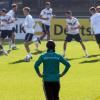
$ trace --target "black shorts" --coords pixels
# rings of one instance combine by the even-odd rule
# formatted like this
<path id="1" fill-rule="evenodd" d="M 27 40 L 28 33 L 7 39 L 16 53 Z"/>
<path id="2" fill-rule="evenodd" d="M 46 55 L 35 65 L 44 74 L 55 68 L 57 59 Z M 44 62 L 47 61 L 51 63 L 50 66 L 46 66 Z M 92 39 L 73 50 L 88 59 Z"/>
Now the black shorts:
<path id="1" fill-rule="evenodd" d="M 99 45 L 100 43 L 100 34 L 96 34 L 98 35 L 95 35 L 96 40 Z"/>
<path id="2" fill-rule="evenodd" d="M 67 36 L 65 40 L 65 41 L 70 42 L 74 39 L 76 40 L 74 41 L 81 42 L 82 42 L 82 40 L 79 34 L 74 34 L 76 35 L 71 34 L 67 34 Z"/>
<path id="3" fill-rule="evenodd" d="M 8 37 L 8 38 L 12 38 L 12 30 L 2 30 L 1 32 L 1 36 L 0 37 L 4 39 Z"/>
<path id="4" fill-rule="evenodd" d="M 59 100 L 59 95 L 60 87 L 60 83 L 58 82 L 44 82 L 43 84 L 45 96 L 46 96 L 47 100 Z"/>
<path id="5" fill-rule="evenodd" d="M 42 28 L 44 33 L 50 33 L 50 26 L 48 25 L 42 24 Z"/>
<path id="6" fill-rule="evenodd" d="M 32 40 L 34 34 L 30 33 L 27 33 L 25 37 L 25 42 L 33 41 Z"/>

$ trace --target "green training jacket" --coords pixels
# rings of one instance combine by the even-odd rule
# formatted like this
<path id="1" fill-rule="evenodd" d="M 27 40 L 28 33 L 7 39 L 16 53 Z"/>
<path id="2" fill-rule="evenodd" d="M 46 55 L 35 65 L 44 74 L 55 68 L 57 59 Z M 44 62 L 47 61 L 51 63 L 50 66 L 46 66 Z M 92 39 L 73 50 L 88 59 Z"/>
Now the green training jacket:
<path id="1" fill-rule="evenodd" d="M 65 60 L 62 56 L 52 51 L 50 51 L 46 53 L 41 55 L 37 61 L 36 62 L 34 66 L 37 73 L 39 72 L 39 68 L 40 64 L 44 63 L 43 64 L 43 81 L 47 81 L 52 82 L 59 81 L 60 79 L 59 75 L 60 73 L 60 69 L 59 71 L 60 68 L 59 67 L 61 62 L 64 66 L 65 64 L 64 74 L 67 72 L 70 67 L 70 66 L 69 62 Z"/>

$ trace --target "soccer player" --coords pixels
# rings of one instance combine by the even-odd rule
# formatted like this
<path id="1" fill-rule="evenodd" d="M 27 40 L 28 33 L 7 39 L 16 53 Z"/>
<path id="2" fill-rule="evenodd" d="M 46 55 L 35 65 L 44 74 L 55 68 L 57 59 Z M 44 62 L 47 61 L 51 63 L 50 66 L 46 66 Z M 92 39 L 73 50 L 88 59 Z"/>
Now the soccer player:
<path id="1" fill-rule="evenodd" d="M 50 40 L 49 40 L 46 45 L 47 49 L 47 53 L 44 54 L 40 56 L 38 60 L 36 62 L 34 66 L 37 73 L 40 78 L 43 78 L 43 84 L 44 92 L 46 96 L 46 100 L 61 100 L 59 99 L 60 83 L 60 78 L 64 76 L 68 70 L 69 70 L 70 66 L 69 62 L 65 60 L 62 56 L 56 53 L 55 52 L 55 46 L 56 46 L 54 41 Z M 61 73 L 60 74 L 60 70 L 59 66 L 60 68 L 60 63 L 62 63 L 65 67 L 64 71 Z M 39 68 L 42 63 L 43 65 L 43 74 L 40 73 Z"/>
<path id="2" fill-rule="evenodd" d="M 1 29 L 0 42 L 0 48 L 3 52 L 3 53 L 7 55 L 7 51 L 5 49 L 4 51 L 3 44 L 4 40 L 7 36 L 10 41 L 12 37 L 12 27 L 11 29 L 12 18 L 10 16 L 6 15 L 6 9 L 2 9 L 1 16 Z"/>
<path id="3" fill-rule="evenodd" d="M 46 2 L 45 5 L 45 9 L 42 10 L 40 14 L 40 17 L 42 25 L 43 33 L 40 38 L 41 41 L 47 34 L 47 40 L 50 40 L 50 23 L 53 16 L 53 13 L 50 2 Z"/>
<path id="4" fill-rule="evenodd" d="M 15 43 L 15 38 L 16 30 L 15 29 L 16 19 L 17 21 L 16 16 L 17 8 L 18 8 L 17 4 L 12 4 L 12 9 L 6 14 L 12 17 L 13 18 L 12 29 L 12 48 L 13 50 L 17 49 Z"/>
<path id="5" fill-rule="evenodd" d="M 64 44 L 63 48 L 64 52 L 63 56 L 65 56 L 66 48 L 67 43 L 72 41 L 72 39 L 74 39 L 81 44 L 81 45 L 86 57 L 88 57 L 88 53 L 87 52 L 84 44 L 83 43 L 81 38 L 79 34 L 80 25 L 78 19 L 72 16 L 72 12 L 71 11 L 67 11 L 65 14 L 66 18 L 66 30 L 68 33 L 66 38 Z"/>
<path id="6" fill-rule="evenodd" d="M 96 10 L 94 14 L 93 13 L 90 19 L 91 23 L 91 30 L 94 30 L 90 33 L 93 34 L 95 36 L 97 44 L 98 44 L 100 50 L 100 12 L 98 11 L 100 11 L 97 7 Z M 94 9 L 90 9 L 90 12 L 94 11 L 92 10 Z"/>
<path id="7" fill-rule="evenodd" d="M 26 17 L 24 22 L 22 26 L 25 33 L 26 33 L 25 40 L 25 45 L 24 43 L 27 53 L 28 53 L 26 57 L 25 56 L 25 61 L 29 61 L 32 57 L 32 54 L 31 54 L 29 46 L 34 42 L 32 41 L 38 42 L 39 42 L 39 41 L 38 37 L 34 34 L 34 28 L 33 27 L 35 26 L 35 22 L 31 15 L 30 14 L 30 8 L 28 7 L 24 7 L 23 10 L 23 12 Z"/>

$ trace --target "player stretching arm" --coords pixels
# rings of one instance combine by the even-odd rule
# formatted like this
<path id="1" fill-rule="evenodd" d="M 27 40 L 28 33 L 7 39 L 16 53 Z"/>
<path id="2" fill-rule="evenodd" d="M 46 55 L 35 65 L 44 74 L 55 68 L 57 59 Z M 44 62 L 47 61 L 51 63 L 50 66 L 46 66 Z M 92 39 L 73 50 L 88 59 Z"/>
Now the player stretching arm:
<path id="1" fill-rule="evenodd" d="M 88 54 L 84 44 L 83 43 L 83 42 L 79 34 L 80 25 L 78 19 L 72 16 L 72 12 L 71 11 L 67 11 L 65 14 L 66 18 L 66 29 L 68 33 L 66 38 L 65 39 L 63 49 L 64 53 L 63 51 L 63 56 L 65 56 L 66 51 L 66 47 L 67 43 L 72 41 L 72 39 L 74 39 L 81 44 L 81 45 L 86 57 L 88 57 Z"/>

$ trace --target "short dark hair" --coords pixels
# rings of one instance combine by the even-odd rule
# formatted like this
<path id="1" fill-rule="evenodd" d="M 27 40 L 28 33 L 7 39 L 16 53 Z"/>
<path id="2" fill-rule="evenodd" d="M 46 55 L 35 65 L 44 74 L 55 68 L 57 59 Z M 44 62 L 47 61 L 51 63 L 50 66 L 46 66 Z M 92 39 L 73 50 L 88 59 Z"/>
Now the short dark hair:
<path id="1" fill-rule="evenodd" d="M 96 11 L 96 8 L 94 7 L 90 7 L 89 11 Z"/>
<path id="2" fill-rule="evenodd" d="M 29 12 L 30 12 L 30 8 L 28 7 L 24 7 L 23 10 L 25 10 Z"/>
<path id="3" fill-rule="evenodd" d="M 50 51 L 51 50 L 55 52 L 55 46 L 56 46 L 54 41 L 53 40 L 49 40 L 46 45 L 46 46 L 48 50 L 46 51 Z"/>
<path id="4" fill-rule="evenodd" d="M 5 12 L 6 14 L 7 10 L 6 9 L 2 9 L 1 12 Z"/>

